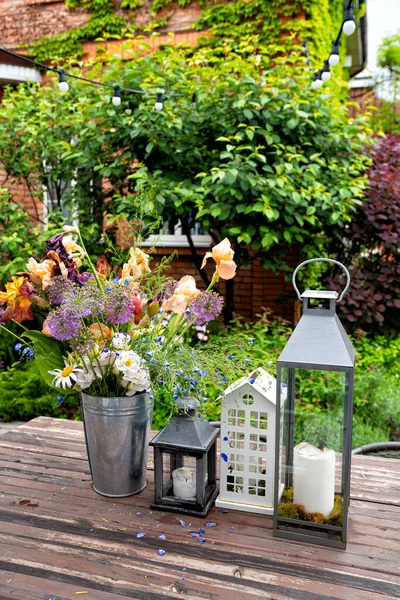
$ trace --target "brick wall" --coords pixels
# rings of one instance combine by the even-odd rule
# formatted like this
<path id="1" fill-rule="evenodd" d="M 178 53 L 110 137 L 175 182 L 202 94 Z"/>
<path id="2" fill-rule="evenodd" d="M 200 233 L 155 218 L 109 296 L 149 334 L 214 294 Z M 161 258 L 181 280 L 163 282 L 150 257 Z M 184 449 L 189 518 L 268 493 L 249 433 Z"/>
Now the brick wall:
<path id="1" fill-rule="evenodd" d="M 86 24 L 90 16 L 89 12 L 82 10 L 72 10 L 67 7 L 63 0 L 0 0 L 1 45 L 6 48 L 15 48 L 27 43 L 32 43 L 43 37 L 56 35 Z M 201 15 L 202 10 L 199 4 L 194 3 L 187 7 L 181 7 L 173 5 L 167 7 L 160 12 L 157 17 L 169 16 L 168 24 L 164 31 L 182 32 L 189 29 Z M 137 25 L 144 26 L 154 17 L 150 14 L 151 0 L 144 0 L 142 8 L 135 13 L 135 21 Z"/>

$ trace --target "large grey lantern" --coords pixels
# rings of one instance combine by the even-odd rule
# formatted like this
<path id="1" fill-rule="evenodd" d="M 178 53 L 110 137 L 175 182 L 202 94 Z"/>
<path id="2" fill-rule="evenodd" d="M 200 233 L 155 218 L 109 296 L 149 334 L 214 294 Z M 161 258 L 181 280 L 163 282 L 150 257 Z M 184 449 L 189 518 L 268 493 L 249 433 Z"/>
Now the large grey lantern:
<path id="1" fill-rule="evenodd" d="M 214 502 L 218 492 L 216 476 L 216 441 L 220 431 L 201 418 L 196 409 L 200 406 L 198 400 L 189 398 L 177 402 L 179 412 L 150 443 L 154 450 L 154 477 L 155 499 L 151 508 L 204 517 Z"/>
<path id="2" fill-rule="evenodd" d="M 274 518 L 273 535 L 278 537 L 342 548 L 346 548 L 350 484 L 353 396 L 355 351 L 336 313 L 335 304 L 340 302 L 348 288 L 350 281 L 348 270 L 339 262 L 328 259 L 313 259 L 304 262 L 297 267 L 293 275 L 293 285 L 299 298 L 303 303 L 303 315 L 281 354 L 277 364 L 277 399 Z M 339 265 L 346 272 L 347 280 L 345 288 L 339 298 L 337 292 L 308 290 L 300 295 L 295 278 L 301 266 L 316 261 L 332 262 Z M 301 395 L 307 395 L 308 403 L 303 404 Z M 314 406 L 310 411 L 310 400 Z"/>

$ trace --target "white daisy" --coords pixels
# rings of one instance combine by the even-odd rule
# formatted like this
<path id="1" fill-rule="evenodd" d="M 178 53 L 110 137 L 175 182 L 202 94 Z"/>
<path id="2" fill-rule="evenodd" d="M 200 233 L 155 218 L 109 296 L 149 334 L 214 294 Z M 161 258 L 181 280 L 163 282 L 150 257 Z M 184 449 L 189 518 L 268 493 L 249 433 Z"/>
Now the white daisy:
<path id="1" fill-rule="evenodd" d="M 49 371 L 49 374 L 54 376 L 53 383 L 54 387 L 61 387 L 65 389 L 72 386 L 77 379 L 76 371 L 78 366 L 65 361 L 65 367 L 62 369 L 56 369 L 52 371 Z"/>

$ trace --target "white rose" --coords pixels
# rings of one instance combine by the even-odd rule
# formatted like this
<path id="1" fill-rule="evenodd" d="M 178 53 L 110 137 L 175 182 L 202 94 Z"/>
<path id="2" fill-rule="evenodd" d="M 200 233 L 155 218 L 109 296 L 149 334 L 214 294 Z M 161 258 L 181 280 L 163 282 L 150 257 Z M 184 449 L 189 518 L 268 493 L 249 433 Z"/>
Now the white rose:
<path id="1" fill-rule="evenodd" d="M 116 332 L 113 337 L 112 342 L 113 348 L 117 350 L 126 350 L 131 340 L 131 338 L 129 334 L 120 332 Z"/>

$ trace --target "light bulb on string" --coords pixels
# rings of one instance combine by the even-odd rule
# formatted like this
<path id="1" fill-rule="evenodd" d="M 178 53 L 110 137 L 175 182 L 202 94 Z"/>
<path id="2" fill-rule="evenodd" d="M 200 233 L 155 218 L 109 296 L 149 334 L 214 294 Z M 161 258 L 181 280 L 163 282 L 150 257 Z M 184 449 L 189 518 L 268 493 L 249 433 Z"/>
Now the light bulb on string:
<path id="1" fill-rule="evenodd" d="M 63 70 L 60 70 L 59 73 L 59 90 L 63 93 L 64 93 L 68 92 L 69 88 L 69 85 L 66 78 L 65 74 Z"/>
<path id="2" fill-rule="evenodd" d="M 312 82 L 311 87 L 313 89 L 318 89 L 322 87 L 323 83 L 321 77 L 321 72 L 319 71 L 315 73 L 314 78 Z"/>
<path id="3" fill-rule="evenodd" d="M 352 5 L 346 7 L 344 12 L 343 29 L 343 33 L 348 36 L 352 35 L 355 32 L 356 28 L 355 18 Z"/>
<path id="4" fill-rule="evenodd" d="M 323 69 L 322 68 L 321 78 L 323 82 L 329 81 L 331 77 L 330 68 L 328 60 L 326 61 L 325 61 Z"/>
<path id="5" fill-rule="evenodd" d="M 114 85 L 114 94 L 112 98 L 112 104 L 117 107 L 118 105 L 119 107 L 121 103 L 120 86 L 116 85 Z"/>
<path id="6" fill-rule="evenodd" d="M 157 93 L 156 99 L 155 108 L 157 111 L 162 111 L 163 109 L 163 102 L 162 93 Z"/>
<path id="7" fill-rule="evenodd" d="M 333 43 L 330 56 L 329 57 L 329 65 L 332 67 L 337 66 L 339 63 L 340 58 L 339 55 L 339 42 L 340 44 L 339 40 L 336 44 L 336 42 Z"/>

